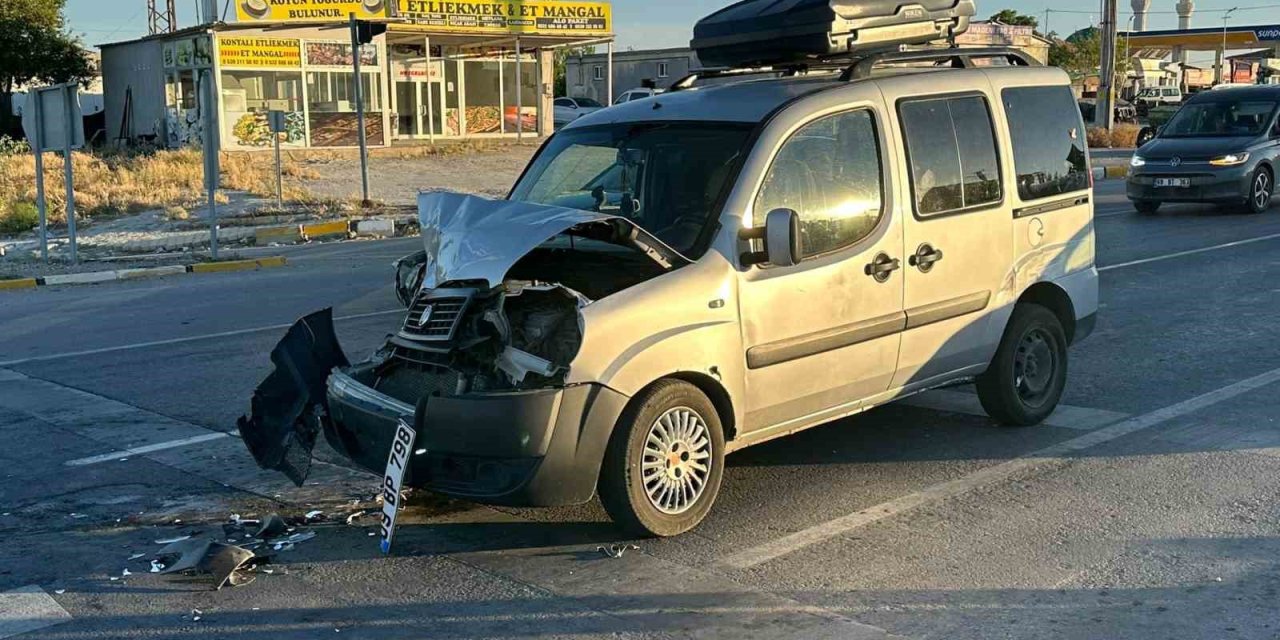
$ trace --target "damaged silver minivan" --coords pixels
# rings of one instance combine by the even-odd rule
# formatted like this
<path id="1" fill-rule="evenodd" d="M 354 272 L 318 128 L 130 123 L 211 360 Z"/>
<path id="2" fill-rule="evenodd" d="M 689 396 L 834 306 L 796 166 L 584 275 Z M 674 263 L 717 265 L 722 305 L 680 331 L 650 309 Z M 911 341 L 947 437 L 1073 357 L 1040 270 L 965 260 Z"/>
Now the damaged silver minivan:
<path id="1" fill-rule="evenodd" d="M 706 516 L 720 489 L 726 454 L 932 388 L 972 381 L 990 416 L 1007 425 L 1036 425 L 1054 411 L 1067 381 L 1068 346 L 1092 332 L 1097 305 L 1091 181 L 1081 119 L 1063 71 L 1036 66 L 1017 52 L 950 50 L 868 56 L 843 66 L 792 69 L 711 85 L 689 77 L 666 94 L 589 113 L 547 140 L 504 201 L 437 192 L 418 199 L 424 249 L 396 266 L 396 288 L 408 310 L 401 328 L 370 358 L 352 366 L 337 344 L 328 310 L 300 320 L 271 355 L 276 369 L 258 390 L 239 430 L 258 462 L 302 482 L 318 435 L 361 467 L 382 473 L 401 417 L 413 425 L 418 438 L 408 457 L 406 484 L 483 503 L 538 506 L 583 503 L 598 494 L 614 521 L 641 534 L 668 536 L 690 530 Z"/>

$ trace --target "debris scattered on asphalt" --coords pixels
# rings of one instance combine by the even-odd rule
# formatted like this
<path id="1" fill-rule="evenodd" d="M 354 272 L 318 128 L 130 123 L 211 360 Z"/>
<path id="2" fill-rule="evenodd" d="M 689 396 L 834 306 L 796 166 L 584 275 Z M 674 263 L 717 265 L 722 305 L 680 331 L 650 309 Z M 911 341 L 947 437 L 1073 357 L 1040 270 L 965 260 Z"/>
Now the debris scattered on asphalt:
<path id="1" fill-rule="evenodd" d="M 135 553 L 131 555 L 130 555 L 128 559 L 128 560 L 132 561 L 133 560 L 139 559 L 145 556 L 145 554 L 143 553 Z"/>
<path id="2" fill-rule="evenodd" d="M 176 537 L 155 540 L 155 544 L 164 545 L 170 544 L 181 541 L 186 540 L 191 538 L 190 534 Z"/>
<path id="3" fill-rule="evenodd" d="M 72 513 L 68 516 L 74 519 L 82 519 L 88 517 L 88 515 L 86 514 Z"/>
<path id="4" fill-rule="evenodd" d="M 353 513 L 347 516 L 345 520 L 345 525 L 353 525 L 354 521 L 362 517 L 369 512 L 362 510 Z"/>
<path id="5" fill-rule="evenodd" d="M 300 532 L 294 533 L 285 538 L 277 540 L 274 542 L 293 544 L 307 541 L 315 538 L 317 534 L 313 531 L 304 531 Z"/>
<path id="6" fill-rule="evenodd" d="M 133 574 L 126 568 L 122 570 L 122 576 L 120 577 L 127 577 Z"/>
<path id="7" fill-rule="evenodd" d="M 165 567 L 165 565 L 156 560 L 152 559 L 151 562 L 150 573 L 160 573 Z"/>
<path id="8" fill-rule="evenodd" d="M 64 594 L 66 591 L 66 589 L 58 589 L 54 590 L 54 594 L 60 595 Z"/>
<path id="9" fill-rule="evenodd" d="M 606 546 L 598 546 L 596 550 L 606 557 L 615 558 L 621 558 L 628 551 L 637 551 L 641 548 L 638 545 L 632 544 L 617 543 Z"/>
<path id="10" fill-rule="evenodd" d="M 321 510 L 313 510 L 308 512 L 304 516 L 307 523 L 316 522 L 325 520 L 325 513 Z"/>
<path id="11" fill-rule="evenodd" d="M 198 609 L 192 609 L 190 616 L 192 621 L 199 621 L 202 616 L 202 612 Z"/>
<path id="12" fill-rule="evenodd" d="M 261 526 L 254 535 L 254 537 L 265 539 L 273 538 L 288 532 L 289 528 L 287 524 L 279 514 L 273 513 L 262 520 Z"/>
<path id="13" fill-rule="evenodd" d="M 207 539 L 201 540 L 189 539 L 172 543 L 159 551 L 157 555 L 163 558 L 177 558 L 165 567 L 153 560 L 152 571 L 163 574 L 187 573 L 194 574 L 211 574 L 214 579 L 214 589 L 219 590 L 226 585 L 239 586 L 252 582 L 255 577 L 248 573 L 246 565 L 255 555 L 252 551 L 235 545 L 226 544 Z"/>
<path id="14" fill-rule="evenodd" d="M 296 547 L 291 543 L 275 543 L 272 547 L 274 551 L 284 552 L 291 551 Z"/>

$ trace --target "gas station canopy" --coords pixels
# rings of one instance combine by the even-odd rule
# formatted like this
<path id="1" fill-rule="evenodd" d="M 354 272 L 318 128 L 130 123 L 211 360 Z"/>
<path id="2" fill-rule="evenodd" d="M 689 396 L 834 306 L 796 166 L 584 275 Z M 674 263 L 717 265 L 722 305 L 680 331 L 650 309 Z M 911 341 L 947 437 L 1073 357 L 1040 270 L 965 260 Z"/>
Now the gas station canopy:
<path id="1" fill-rule="evenodd" d="M 1226 49 L 1242 49 L 1280 46 L 1280 24 L 1264 25 L 1240 26 L 1222 28 L 1205 28 L 1134 32 L 1120 32 L 1119 39 L 1133 49 L 1170 49 L 1177 47 L 1190 51 L 1218 51 L 1224 47 L 1224 32 Z"/>

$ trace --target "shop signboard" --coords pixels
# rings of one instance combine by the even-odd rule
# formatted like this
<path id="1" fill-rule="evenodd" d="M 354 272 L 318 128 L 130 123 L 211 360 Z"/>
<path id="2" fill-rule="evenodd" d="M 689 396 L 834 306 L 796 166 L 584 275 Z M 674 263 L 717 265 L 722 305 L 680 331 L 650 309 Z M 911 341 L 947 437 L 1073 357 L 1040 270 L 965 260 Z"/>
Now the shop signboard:
<path id="1" fill-rule="evenodd" d="M 394 0 L 235 0 L 237 18 L 240 23 L 269 22 L 330 22 L 346 20 L 353 14 L 359 19 L 372 19 L 388 17 L 390 6 Z"/>
<path id="2" fill-rule="evenodd" d="M 306 44 L 306 58 L 308 67 L 330 67 L 350 70 L 353 65 L 352 50 L 351 44 L 344 42 L 309 41 Z M 361 65 L 373 72 L 378 65 L 378 51 L 375 45 L 361 45 Z"/>
<path id="3" fill-rule="evenodd" d="M 162 56 L 163 66 L 167 69 L 200 69 L 209 68 L 212 63 L 212 50 L 210 37 L 206 35 L 202 35 L 191 38 L 186 38 L 165 42 L 162 48 Z"/>
<path id="4" fill-rule="evenodd" d="M 219 67 L 226 69 L 300 69 L 302 65 L 301 46 L 299 39 L 283 38 L 220 36 L 218 51 Z"/>
<path id="5" fill-rule="evenodd" d="M 442 82 L 444 78 L 444 65 L 442 60 L 431 60 L 429 65 L 425 58 L 394 60 L 392 61 L 393 76 L 396 81 L 419 81 Z"/>
<path id="6" fill-rule="evenodd" d="M 587 2 L 556 0 L 517 0 L 506 2 L 471 0 L 398 0 L 398 16 L 436 31 L 471 33 L 560 35 L 608 35 L 612 27 L 611 5 L 604 2 Z"/>

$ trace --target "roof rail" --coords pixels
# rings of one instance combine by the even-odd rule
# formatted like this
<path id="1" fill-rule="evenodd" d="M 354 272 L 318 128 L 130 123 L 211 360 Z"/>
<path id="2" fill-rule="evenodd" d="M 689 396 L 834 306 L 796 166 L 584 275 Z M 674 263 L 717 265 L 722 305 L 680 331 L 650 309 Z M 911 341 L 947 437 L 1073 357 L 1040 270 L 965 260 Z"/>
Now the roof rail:
<path id="1" fill-rule="evenodd" d="M 666 91 L 671 92 L 693 88 L 699 80 L 714 78 L 775 73 L 784 76 L 793 76 L 813 71 L 841 70 L 840 81 L 868 79 L 876 66 L 883 64 L 918 62 L 950 63 L 952 68 L 974 68 L 974 59 L 1004 59 L 1007 64 L 1015 66 L 1043 66 L 1040 62 L 1023 51 L 1010 47 L 970 48 L 950 47 L 904 51 L 893 50 L 871 53 L 861 56 L 842 55 L 798 61 L 794 63 L 769 66 L 737 68 L 720 67 L 694 70 L 671 85 Z"/>
<path id="2" fill-rule="evenodd" d="M 1009 47 L 995 47 L 991 48 L 958 48 L 936 49 L 876 53 L 860 59 L 847 67 L 840 77 L 844 82 L 869 78 L 876 65 L 892 63 L 923 62 L 948 63 L 954 68 L 975 68 L 974 59 L 1003 59 L 1011 66 L 1042 66 L 1040 62 L 1021 50 Z"/>

